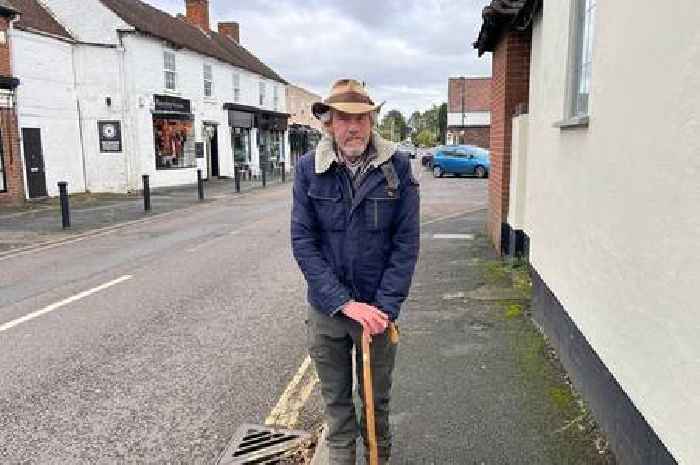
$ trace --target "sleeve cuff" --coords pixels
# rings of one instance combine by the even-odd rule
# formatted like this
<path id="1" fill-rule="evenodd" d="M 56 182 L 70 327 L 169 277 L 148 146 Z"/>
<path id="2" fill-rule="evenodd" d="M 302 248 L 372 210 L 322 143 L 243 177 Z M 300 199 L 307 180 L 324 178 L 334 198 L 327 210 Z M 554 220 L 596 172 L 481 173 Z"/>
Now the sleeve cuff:
<path id="1" fill-rule="evenodd" d="M 347 301 L 333 310 L 330 314 L 331 317 L 335 316 L 344 309 L 347 304 L 353 301 L 351 300 L 349 300 Z"/>

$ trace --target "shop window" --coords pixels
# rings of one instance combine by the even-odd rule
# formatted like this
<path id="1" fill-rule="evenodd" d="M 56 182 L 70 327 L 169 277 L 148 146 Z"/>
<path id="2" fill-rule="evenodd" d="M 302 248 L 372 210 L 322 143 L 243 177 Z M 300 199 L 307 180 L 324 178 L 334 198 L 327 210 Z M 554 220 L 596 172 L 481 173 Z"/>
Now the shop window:
<path id="1" fill-rule="evenodd" d="M 164 77 L 165 89 L 174 91 L 177 87 L 177 77 L 176 64 L 175 53 L 171 51 L 164 51 Z"/>
<path id="2" fill-rule="evenodd" d="M 193 121 L 190 120 L 153 118 L 155 150 L 155 162 L 157 170 L 167 169 L 190 168 L 196 166 Z"/>
<path id="3" fill-rule="evenodd" d="M 239 103 L 240 101 L 240 91 L 241 93 L 240 84 L 240 74 L 238 73 L 234 73 L 233 76 L 233 98 L 234 102 Z"/>
<path id="4" fill-rule="evenodd" d="M 204 64 L 203 68 L 204 90 L 204 97 L 212 97 L 213 93 L 213 77 L 212 66 L 208 64 Z"/>
<path id="5" fill-rule="evenodd" d="M 592 52 L 594 33 L 595 14 L 597 9 L 597 0 L 572 0 L 572 24 L 570 74 L 570 87 L 567 113 L 566 117 L 586 117 L 589 113 L 589 102 L 592 68 Z"/>
<path id="6" fill-rule="evenodd" d="M 232 128 L 232 143 L 234 155 L 234 162 L 236 165 L 245 167 L 250 164 L 251 158 L 251 146 L 250 129 L 246 128 Z"/>
<path id="7" fill-rule="evenodd" d="M 261 81 L 260 83 L 259 81 L 259 104 L 261 107 L 264 106 L 265 102 L 265 98 L 266 88 L 265 82 Z"/>

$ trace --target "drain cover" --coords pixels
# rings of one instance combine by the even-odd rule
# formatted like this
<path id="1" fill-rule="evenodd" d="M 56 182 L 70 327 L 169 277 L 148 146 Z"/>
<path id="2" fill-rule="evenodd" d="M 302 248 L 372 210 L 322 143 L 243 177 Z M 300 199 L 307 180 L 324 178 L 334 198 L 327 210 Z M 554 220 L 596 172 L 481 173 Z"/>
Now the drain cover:
<path id="1" fill-rule="evenodd" d="M 217 465 L 270 465 L 279 464 L 285 452 L 292 449 L 304 440 L 309 438 L 310 434 L 303 431 L 280 429 L 257 425 L 243 425 L 238 430 L 219 460 Z"/>

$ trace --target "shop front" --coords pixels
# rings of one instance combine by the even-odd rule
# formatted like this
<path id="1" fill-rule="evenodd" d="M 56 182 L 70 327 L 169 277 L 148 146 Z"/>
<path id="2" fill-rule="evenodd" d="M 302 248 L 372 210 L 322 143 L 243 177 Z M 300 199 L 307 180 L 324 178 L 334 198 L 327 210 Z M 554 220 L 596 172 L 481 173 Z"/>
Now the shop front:
<path id="1" fill-rule="evenodd" d="M 262 167 L 268 172 L 272 172 L 278 169 L 280 163 L 287 160 L 286 134 L 289 115 L 285 113 L 263 110 L 253 107 L 229 103 L 225 103 L 224 109 L 228 111 L 228 118 L 231 131 L 231 141 L 235 166 L 245 175 L 257 174 Z"/>
<path id="2" fill-rule="evenodd" d="M 158 171 L 183 169 L 196 167 L 194 120 L 189 100 L 165 95 L 154 95 L 154 108 L 152 112 L 155 153 L 155 166 Z"/>
<path id="3" fill-rule="evenodd" d="M 236 110 L 232 109 L 228 111 L 228 119 L 231 132 L 231 142 L 233 153 L 234 166 L 238 169 L 244 178 L 249 178 L 252 173 L 252 131 L 254 124 L 254 113 L 248 111 Z"/>
<path id="4" fill-rule="evenodd" d="M 315 148 L 321 137 L 321 132 L 311 126 L 299 124 L 292 124 L 289 128 L 289 137 L 290 153 L 292 166 L 296 166 L 298 161 L 301 156 Z"/>

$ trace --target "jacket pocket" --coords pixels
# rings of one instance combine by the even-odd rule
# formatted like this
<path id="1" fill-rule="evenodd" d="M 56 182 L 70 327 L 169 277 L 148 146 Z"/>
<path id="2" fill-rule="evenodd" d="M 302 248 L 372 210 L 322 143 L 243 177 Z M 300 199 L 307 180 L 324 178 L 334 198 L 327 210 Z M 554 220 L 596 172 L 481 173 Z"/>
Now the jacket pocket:
<path id="1" fill-rule="evenodd" d="M 322 191 L 310 190 L 307 194 L 310 199 L 316 213 L 321 229 L 327 231 L 340 231 L 345 229 L 345 209 L 342 201 L 342 197 L 339 191 L 332 191 L 326 192 Z"/>
<path id="2" fill-rule="evenodd" d="M 393 219 L 398 201 L 397 197 L 379 196 L 377 197 L 369 197 L 366 199 L 365 208 L 366 223 L 369 230 L 374 230 L 376 231 L 389 229 L 393 223 Z"/>

